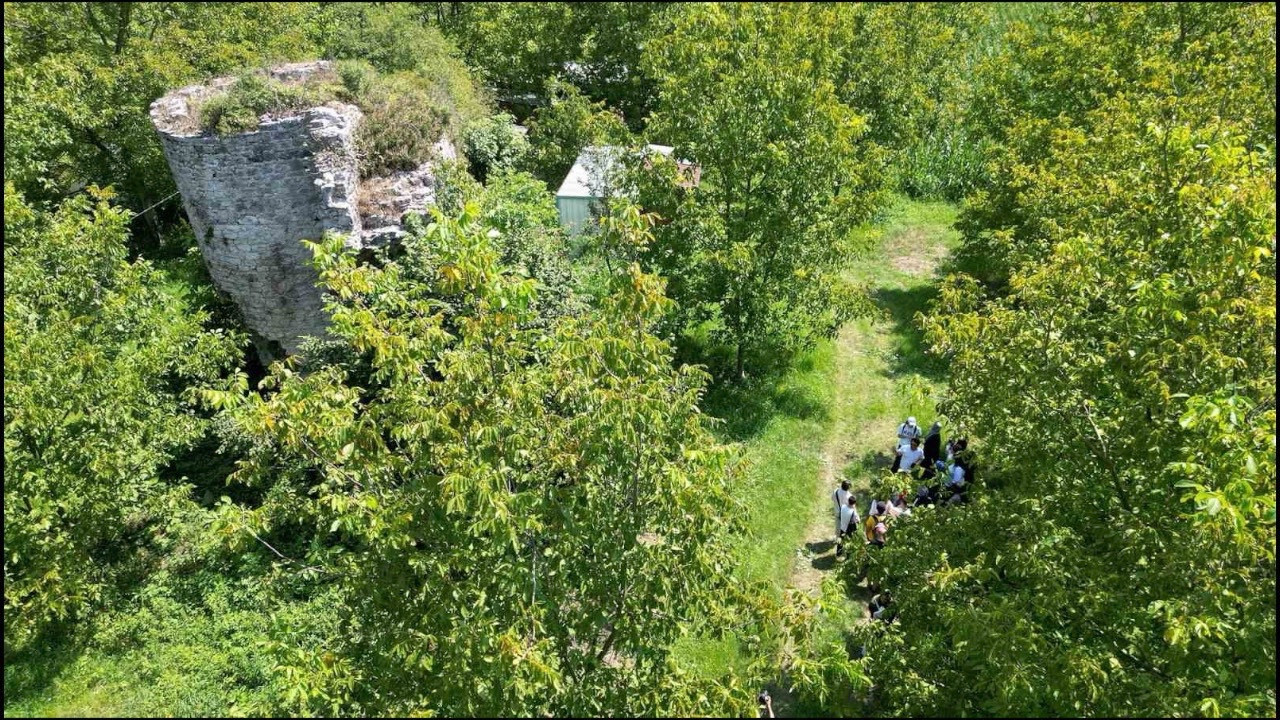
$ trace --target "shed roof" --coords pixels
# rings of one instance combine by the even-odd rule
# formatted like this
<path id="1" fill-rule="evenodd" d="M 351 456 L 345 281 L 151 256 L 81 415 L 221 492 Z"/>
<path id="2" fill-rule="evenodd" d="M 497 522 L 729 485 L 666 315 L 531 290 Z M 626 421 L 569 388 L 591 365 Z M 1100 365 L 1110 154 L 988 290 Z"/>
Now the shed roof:
<path id="1" fill-rule="evenodd" d="M 618 146 L 586 146 L 581 152 L 556 193 L 558 197 L 578 197 L 595 198 L 602 197 L 608 180 L 608 174 L 615 166 L 625 148 Z M 648 144 L 647 150 L 669 156 L 674 151 L 671 146 Z"/>

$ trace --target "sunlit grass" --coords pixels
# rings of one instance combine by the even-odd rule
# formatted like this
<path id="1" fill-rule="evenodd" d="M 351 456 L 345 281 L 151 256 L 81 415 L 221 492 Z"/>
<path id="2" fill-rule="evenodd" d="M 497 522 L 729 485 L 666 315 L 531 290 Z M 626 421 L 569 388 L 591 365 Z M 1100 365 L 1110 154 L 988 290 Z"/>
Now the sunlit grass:
<path id="1" fill-rule="evenodd" d="M 733 415 L 733 425 L 747 430 L 725 440 L 739 440 L 750 468 L 737 495 L 744 503 L 748 533 L 740 539 L 733 559 L 744 582 L 764 581 L 780 591 L 786 585 L 810 522 L 826 520 L 825 496 L 815 496 L 825 446 L 834 431 L 848 461 L 836 474 L 850 479 L 855 489 L 866 493 L 872 473 L 892 445 L 894 426 L 910 413 L 926 424 L 933 419 L 932 398 L 941 389 L 940 368 L 924 354 L 914 317 L 934 296 L 935 276 L 931 269 L 895 259 L 914 254 L 923 256 L 932 268 L 960 243 L 955 229 L 956 207 L 946 202 L 924 202 L 901 199 L 880 220 L 862 231 L 875 238 L 868 253 L 854 260 L 847 272 L 850 280 L 867 285 L 882 312 L 852 322 L 838 340 L 827 340 L 799 358 L 776 380 L 734 390 L 721 389 L 709 399 L 708 411 L 722 417 L 745 412 L 750 421 Z M 679 643 L 676 654 L 683 667 L 712 678 L 731 670 L 741 673 L 748 661 L 736 641 L 690 637 Z"/>

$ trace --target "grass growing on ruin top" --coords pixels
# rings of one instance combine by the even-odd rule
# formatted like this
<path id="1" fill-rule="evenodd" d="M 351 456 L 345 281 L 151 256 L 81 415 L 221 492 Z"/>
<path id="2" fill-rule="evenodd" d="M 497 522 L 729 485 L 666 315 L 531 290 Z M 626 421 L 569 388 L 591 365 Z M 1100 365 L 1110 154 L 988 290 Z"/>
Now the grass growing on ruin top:
<path id="1" fill-rule="evenodd" d="M 283 117 L 336 100 L 358 106 L 364 115 L 354 137 L 362 178 L 366 178 L 415 169 L 435 156 L 437 144 L 443 135 L 455 133 L 474 111 L 472 98 L 456 98 L 451 83 L 437 81 L 418 70 L 382 74 L 367 62 L 346 60 L 337 63 L 334 71 L 323 71 L 298 81 L 277 80 L 264 71 L 244 72 L 222 93 L 207 99 L 194 110 L 201 131 L 225 135 L 255 131 L 262 116 Z"/>
<path id="2" fill-rule="evenodd" d="M 339 86 L 334 73 L 318 73 L 300 82 L 288 82 L 273 78 L 263 71 L 241 73 L 223 93 L 208 98 L 196 108 L 197 119 L 202 131 L 225 135 L 257 130 L 262 115 L 285 116 L 319 105 L 335 98 Z"/>
<path id="3" fill-rule="evenodd" d="M 447 91 L 435 86 L 426 78 L 412 70 L 383 75 L 363 61 L 340 61 L 338 65 L 338 74 L 341 80 L 342 99 L 362 109 L 364 117 L 355 137 L 356 148 L 360 159 L 361 176 L 365 178 L 414 169 L 434 156 L 436 143 L 448 132 L 458 130 L 460 122 Z"/>

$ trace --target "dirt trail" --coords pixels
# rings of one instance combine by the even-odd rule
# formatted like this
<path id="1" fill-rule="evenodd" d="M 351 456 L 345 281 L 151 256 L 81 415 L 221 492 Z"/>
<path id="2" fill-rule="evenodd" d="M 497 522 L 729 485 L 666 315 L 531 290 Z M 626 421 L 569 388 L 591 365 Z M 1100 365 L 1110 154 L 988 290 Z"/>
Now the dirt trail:
<path id="1" fill-rule="evenodd" d="M 824 579 L 846 561 L 835 559 L 835 518 L 832 494 L 842 479 L 848 479 L 858 499 L 860 513 L 866 513 L 871 478 L 890 465 L 895 429 L 905 414 L 914 414 L 927 423 L 932 419 L 931 402 L 919 407 L 907 382 L 939 390 L 941 379 L 928 373 L 914 324 L 914 312 L 925 309 L 937 280 L 938 269 L 958 239 L 952 228 L 955 209 L 927 203 L 907 203 L 906 207 L 882 225 L 885 231 L 878 254 L 857 260 L 849 272 L 850 280 L 868 286 L 881 312 L 876 318 L 855 319 L 844 326 L 836 338 L 829 424 L 820 447 L 820 471 L 815 474 L 804 539 L 791 558 L 788 585 L 813 597 L 820 596 Z M 799 711 L 784 676 L 768 687 L 780 718 Z M 851 609 L 860 614 L 860 622 L 871 622 L 867 608 L 871 595 L 864 579 L 856 588 L 842 588 Z"/>
<path id="2" fill-rule="evenodd" d="M 837 352 L 833 409 L 836 413 L 829 436 L 824 443 L 821 460 L 822 466 L 814 492 L 816 496 L 825 499 L 825 512 L 815 514 L 806 531 L 803 545 L 798 549 L 790 580 L 791 585 L 815 597 L 820 593 L 822 579 L 826 573 L 836 567 L 834 502 L 831 497 L 835 487 L 839 484 L 843 469 L 850 457 L 844 409 L 847 399 L 850 359 L 848 355 L 856 350 L 861 333 L 850 325 L 842 329 L 836 343 Z"/>
<path id="3" fill-rule="evenodd" d="M 814 490 L 820 509 L 814 512 L 802 545 L 797 551 L 789 584 L 814 597 L 820 596 L 824 577 L 846 561 L 835 556 L 835 508 L 831 495 L 845 476 L 845 467 L 860 456 L 876 464 L 888 464 L 887 455 L 878 458 L 874 453 L 876 441 L 892 434 L 893 423 L 877 418 L 864 422 L 850 422 L 850 402 L 864 401 L 864 397 L 850 397 L 850 373 L 863 370 L 868 365 L 876 365 L 883 369 L 883 354 L 887 332 L 882 323 L 877 323 L 868 331 L 853 322 L 842 330 L 837 340 L 837 364 L 834 410 L 836 416 L 823 447 L 822 469 Z M 864 620 L 869 618 L 866 607 L 871 595 L 863 580 L 849 596 L 861 610 Z M 868 488 L 866 477 L 851 477 L 852 489 L 859 498 L 859 509 L 862 513 Z M 885 382 L 881 392 L 891 392 L 892 384 Z"/>

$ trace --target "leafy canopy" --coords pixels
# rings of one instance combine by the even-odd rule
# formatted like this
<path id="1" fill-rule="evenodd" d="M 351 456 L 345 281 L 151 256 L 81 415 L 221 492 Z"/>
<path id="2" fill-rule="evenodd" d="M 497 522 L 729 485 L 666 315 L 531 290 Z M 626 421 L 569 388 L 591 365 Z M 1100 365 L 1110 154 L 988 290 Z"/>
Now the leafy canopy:
<path id="1" fill-rule="evenodd" d="M 717 605 L 725 583 L 723 532 L 735 502 L 728 493 L 729 454 L 713 440 L 697 407 L 705 376 L 689 367 L 673 368 L 670 346 L 649 332 L 668 304 L 659 279 L 632 269 L 596 311 L 541 327 L 532 319 L 537 283 L 506 271 L 474 204 L 454 218 L 440 214 L 411 241 L 433 249 L 426 264 L 358 265 L 337 239 L 314 246 L 324 285 L 333 296 L 333 332 L 371 363 L 370 382 L 357 387 L 341 366 L 312 367 L 305 375 L 279 364 L 256 394 L 242 377 L 234 387 L 207 393 L 256 444 L 235 477 L 266 490 L 266 502 L 254 509 L 227 506 L 225 521 L 239 539 L 251 543 L 285 527 L 313 539 L 301 556 L 279 561 L 280 574 L 311 567 L 338 583 L 347 623 L 323 656 L 300 656 L 287 670 L 297 688 L 281 711 L 470 714 L 597 714 L 663 712 L 694 686 L 677 682 L 668 651 L 683 623 Z"/>
<path id="2" fill-rule="evenodd" d="M 1040 154 L 1012 154 L 1002 184 L 974 199 L 975 209 L 1016 208 L 1013 215 L 972 212 L 968 250 L 999 263 L 1008 280 L 992 294 L 970 276 L 953 276 L 924 326 L 934 350 L 950 358 L 951 388 L 943 409 L 957 426 L 979 440 L 989 482 L 964 509 L 919 512 L 897 528 L 871 578 L 894 591 L 902 630 L 871 638 L 869 671 L 895 713 L 949 715 L 1267 715 L 1275 713 L 1275 157 L 1273 140 L 1260 133 L 1258 106 L 1246 102 L 1209 109 L 1209 99 L 1273 94 L 1272 74 L 1237 77 L 1240 68 L 1274 65 L 1274 57 L 1253 57 L 1250 42 L 1274 32 L 1274 16 L 1249 7 L 1087 6 L 1069 8 L 1042 29 L 1033 72 L 1010 74 L 1012 148 L 1034 139 Z M 1143 53 L 1137 64 L 1116 67 L 1147 79 L 1138 85 L 1110 85 L 1076 71 L 1082 46 L 1108 63 Z M 1015 44 L 1004 64 L 1026 61 L 1025 47 Z M 1180 82 L 1188 71 L 1205 82 L 1192 90 Z M 1035 119 L 1046 102 L 1062 114 Z M 1224 40 L 1211 51 L 1200 43 L 1206 36 Z M 1040 93 L 1049 78 L 1061 97 Z M 995 257 L 991 238 L 1012 254 Z M 1238 43 L 1218 34 L 1230 26 Z"/>
<path id="3" fill-rule="evenodd" d="M 793 349 L 832 332 L 856 309 L 855 294 L 840 280 L 840 267 L 850 253 L 850 229 L 868 218 L 883 198 L 879 149 L 865 141 L 866 119 L 838 97 L 832 43 L 840 16 L 831 8 L 801 5 L 709 4 L 693 6 L 675 16 L 666 32 L 647 46 L 644 65 L 659 84 L 659 105 L 650 125 L 653 137 L 675 147 L 675 156 L 701 166 L 701 183 L 684 193 L 684 182 L 668 183 L 667 192 L 643 200 L 669 223 L 658 226 L 649 257 L 678 290 L 675 298 L 685 312 L 703 313 L 718 323 L 717 339 L 737 347 L 739 375 L 747 348 Z"/>
<path id="4" fill-rule="evenodd" d="M 125 260 L 130 214 L 109 204 L 110 193 L 95 189 L 67 200 L 53 213 L 34 210 L 10 184 L 6 184 L 4 265 L 5 495 L 5 644 L 7 653 L 56 620 L 78 617 L 99 598 L 114 569 L 112 562 L 124 552 L 118 545 L 127 534 L 154 521 L 167 487 L 158 474 L 177 451 L 204 433 L 204 422 L 182 401 L 184 386 L 211 381 L 238 357 L 238 338 L 202 327 L 208 316 L 150 264 Z"/>

